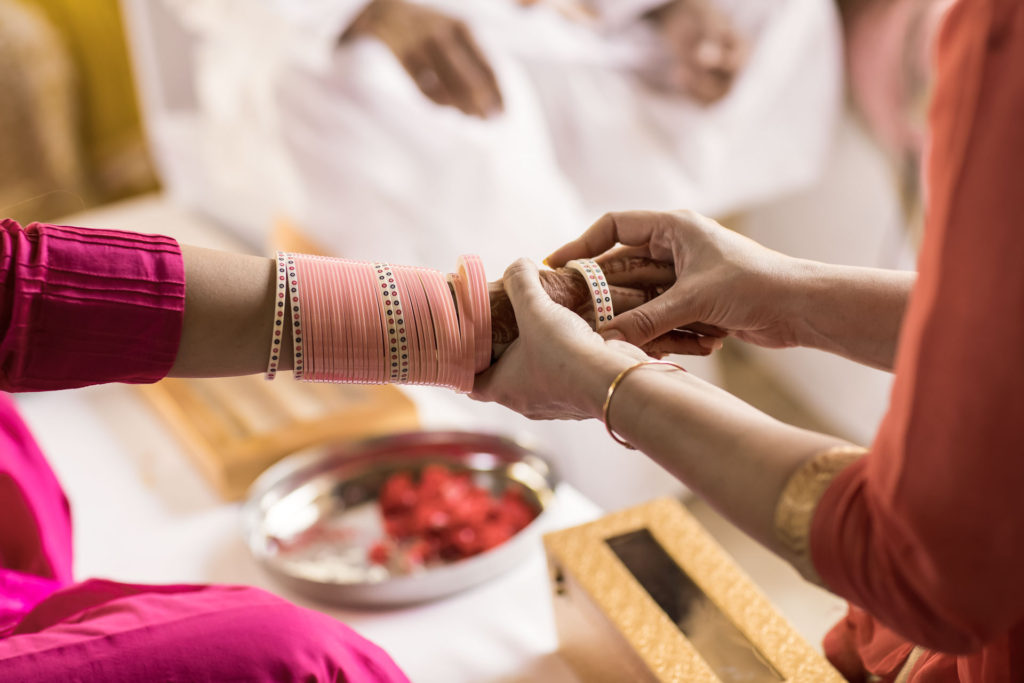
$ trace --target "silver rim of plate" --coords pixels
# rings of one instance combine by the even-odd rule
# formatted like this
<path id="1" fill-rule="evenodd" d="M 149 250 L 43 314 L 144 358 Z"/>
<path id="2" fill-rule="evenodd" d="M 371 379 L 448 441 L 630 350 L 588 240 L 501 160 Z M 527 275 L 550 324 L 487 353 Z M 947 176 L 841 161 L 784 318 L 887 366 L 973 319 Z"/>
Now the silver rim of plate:
<path id="1" fill-rule="evenodd" d="M 548 524 L 558 479 L 546 458 L 510 439 L 486 433 L 447 431 L 423 431 L 376 438 L 353 445 L 313 448 L 288 456 L 262 474 L 252 485 L 242 510 L 245 541 L 254 557 L 276 579 L 294 591 L 320 601 L 356 607 L 387 607 L 426 601 L 457 593 L 504 573 L 540 549 L 539 536 Z M 376 497 L 380 486 L 391 473 L 421 468 L 434 463 L 469 472 L 476 483 L 498 493 L 510 486 L 518 489 L 539 514 L 528 526 L 497 547 L 470 557 L 402 574 L 368 561 L 368 544 L 383 534 Z"/>

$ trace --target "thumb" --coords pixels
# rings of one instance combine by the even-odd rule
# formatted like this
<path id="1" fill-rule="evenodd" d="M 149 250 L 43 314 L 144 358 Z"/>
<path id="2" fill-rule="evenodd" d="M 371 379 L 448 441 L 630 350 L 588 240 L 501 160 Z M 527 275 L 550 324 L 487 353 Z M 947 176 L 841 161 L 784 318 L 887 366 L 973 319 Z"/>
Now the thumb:
<path id="1" fill-rule="evenodd" d="M 664 295 L 643 305 L 615 316 L 613 320 L 603 327 L 600 331 L 601 336 L 606 339 L 621 339 L 637 346 L 643 346 L 652 340 L 676 328 L 675 316 L 672 315 L 672 307 Z"/>
<path id="2" fill-rule="evenodd" d="M 505 271 L 502 282 L 504 290 L 508 296 L 513 308 L 517 313 L 529 307 L 552 302 L 541 283 L 537 266 L 529 259 L 521 258 L 510 265 Z"/>

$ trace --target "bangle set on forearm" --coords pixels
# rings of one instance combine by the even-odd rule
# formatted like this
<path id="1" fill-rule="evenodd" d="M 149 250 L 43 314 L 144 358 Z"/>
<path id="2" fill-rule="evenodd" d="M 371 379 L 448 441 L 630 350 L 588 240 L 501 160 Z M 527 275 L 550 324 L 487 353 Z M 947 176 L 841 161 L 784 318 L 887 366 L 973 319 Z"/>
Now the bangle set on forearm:
<path id="1" fill-rule="evenodd" d="M 446 274 L 432 269 L 278 252 L 272 333 L 266 380 L 275 379 L 285 336 L 291 328 L 294 377 L 303 381 L 378 384 L 392 383 L 443 386 L 465 393 L 472 391 L 475 374 L 489 367 L 491 360 L 491 306 L 484 270 L 479 257 L 470 255 L 459 257 L 456 273 Z M 582 259 L 568 262 L 567 267 L 582 274 L 593 305 L 595 330 L 607 324 L 614 316 L 609 285 L 599 265 L 590 259 Z M 602 409 L 602 419 L 611 438 L 629 449 L 634 448 L 614 432 L 609 421 L 610 402 L 622 381 L 633 371 L 649 365 L 664 365 L 686 370 L 670 361 L 650 360 L 631 365 L 616 376 L 609 387 Z"/>
<path id="2" fill-rule="evenodd" d="M 492 307 L 483 265 L 478 256 L 460 256 L 455 273 L 446 274 L 432 269 L 292 253 L 278 252 L 272 334 L 266 378 L 271 381 L 276 375 L 286 334 L 291 333 L 294 377 L 303 381 L 378 384 L 394 383 L 444 386 L 466 394 L 472 390 L 475 375 L 490 366 L 492 355 Z M 614 316 L 610 289 L 600 266 L 587 258 L 566 264 L 583 277 L 594 311 L 595 328 L 606 325 Z M 563 272 L 562 278 L 577 277 Z"/>
<path id="3" fill-rule="evenodd" d="M 472 390 L 474 375 L 490 365 L 490 307 L 483 267 L 477 256 L 461 256 L 457 273 L 447 275 L 432 269 L 278 252 L 274 321 L 266 379 L 275 378 L 287 327 L 292 331 L 294 378 L 306 381 L 379 384 L 392 383 L 444 386 L 465 393 Z"/>

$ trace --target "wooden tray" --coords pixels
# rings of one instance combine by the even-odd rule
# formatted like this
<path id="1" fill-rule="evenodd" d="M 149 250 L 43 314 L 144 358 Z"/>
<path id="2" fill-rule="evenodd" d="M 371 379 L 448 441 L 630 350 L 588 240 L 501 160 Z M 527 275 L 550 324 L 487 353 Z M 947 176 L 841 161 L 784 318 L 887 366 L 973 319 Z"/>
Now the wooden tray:
<path id="1" fill-rule="evenodd" d="M 414 404 L 397 388 L 390 386 L 345 385 L 297 382 L 288 375 L 280 375 L 273 383 L 255 376 L 218 379 L 166 379 L 158 383 L 139 387 L 141 393 L 172 428 L 202 471 L 225 499 L 240 499 L 258 475 L 285 455 L 315 445 L 348 442 L 374 436 L 417 429 L 419 425 Z"/>

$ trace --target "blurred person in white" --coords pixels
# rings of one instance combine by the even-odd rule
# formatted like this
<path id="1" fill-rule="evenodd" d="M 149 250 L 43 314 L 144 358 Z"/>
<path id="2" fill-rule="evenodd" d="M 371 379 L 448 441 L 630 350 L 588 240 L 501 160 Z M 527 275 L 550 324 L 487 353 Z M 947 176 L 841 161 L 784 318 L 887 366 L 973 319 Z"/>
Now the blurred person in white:
<path id="1" fill-rule="evenodd" d="M 327 251 L 357 258 L 391 258 L 441 267 L 456 253 L 476 251 L 494 273 L 505 265 L 509 254 L 540 254 L 606 210 L 638 206 L 669 209 L 685 205 L 720 217 L 804 186 L 820 172 L 841 98 L 840 39 L 835 8 L 822 0 L 586 0 L 426 0 L 266 0 L 252 1 L 164 0 L 194 34 L 196 94 L 201 114 L 202 182 L 208 210 L 248 231 L 285 216 Z"/>

